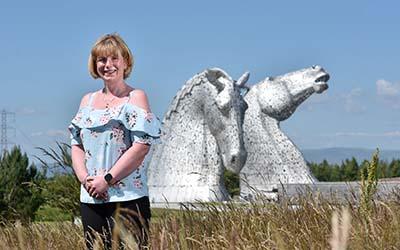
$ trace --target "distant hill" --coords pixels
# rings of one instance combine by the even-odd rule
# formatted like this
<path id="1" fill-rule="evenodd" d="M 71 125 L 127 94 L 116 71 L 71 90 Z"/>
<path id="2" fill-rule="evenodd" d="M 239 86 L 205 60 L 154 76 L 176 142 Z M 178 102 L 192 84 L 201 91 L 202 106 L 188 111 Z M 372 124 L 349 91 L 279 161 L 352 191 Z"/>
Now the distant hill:
<path id="1" fill-rule="evenodd" d="M 330 163 L 335 163 L 340 164 L 343 160 L 348 159 L 355 157 L 359 163 L 366 159 L 370 160 L 375 150 L 373 149 L 351 148 L 325 148 L 323 149 L 305 149 L 301 150 L 305 159 L 309 162 L 319 163 L 326 159 Z M 400 159 L 400 150 L 381 150 L 379 154 L 381 160 L 391 161 L 393 159 Z"/>

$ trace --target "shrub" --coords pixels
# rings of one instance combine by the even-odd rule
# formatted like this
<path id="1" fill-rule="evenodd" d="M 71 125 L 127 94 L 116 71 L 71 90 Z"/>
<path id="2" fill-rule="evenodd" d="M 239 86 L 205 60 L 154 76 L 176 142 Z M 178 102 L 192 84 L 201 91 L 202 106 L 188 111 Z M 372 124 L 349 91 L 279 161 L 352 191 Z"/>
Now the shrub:
<path id="1" fill-rule="evenodd" d="M 0 215 L 2 220 L 16 221 L 14 220 L 28 221 L 34 218 L 35 212 L 44 201 L 40 193 L 39 184 L 44 178 L 44 176 L 38 172 L 34 164 L 29 165 L 29 160 L 26 154 L 22 154 L 20 148 L 15 147 L 9 152 L 5 152 L 0 159 Z"/>

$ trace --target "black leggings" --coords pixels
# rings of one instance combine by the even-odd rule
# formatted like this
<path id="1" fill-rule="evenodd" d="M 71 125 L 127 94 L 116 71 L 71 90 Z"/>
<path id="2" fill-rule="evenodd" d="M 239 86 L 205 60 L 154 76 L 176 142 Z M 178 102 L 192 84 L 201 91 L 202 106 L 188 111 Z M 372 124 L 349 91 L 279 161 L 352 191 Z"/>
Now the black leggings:
<path id="1" fill-rule="evenodd" d="M 86 245 L 88 249 L 93 249 L 93 245 L 96 233 L 100 234 L 101 238 L 106 249 L 111 249 L 112 243 L 112 231 L 114 227 L 115 221 L 120 221 L 123 226 L 135 235 L 134 236 L 140 247 L 146 245 L 147 245 L 148 237 L 149 223 L 151 215 L 149 198 L 146 196 L 135 200 L 120 202 L 112 202 L 100 204 L 95 204 L 81 203 L 81 213 Z M 118 218 L 116 218 L 116 211 L 119 207 L 120 209 Z"/>

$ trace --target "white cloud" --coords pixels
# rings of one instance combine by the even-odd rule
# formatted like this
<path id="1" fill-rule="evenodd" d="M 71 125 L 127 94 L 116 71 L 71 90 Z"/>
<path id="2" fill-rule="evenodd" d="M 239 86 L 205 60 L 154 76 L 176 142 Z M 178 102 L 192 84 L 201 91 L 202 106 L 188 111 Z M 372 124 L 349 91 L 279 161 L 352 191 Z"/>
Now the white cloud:
<path id="1" fill-rule="evenodd" d="M 384 133 L 384 136 L 393 137 L 400 137 L 400 131 L 391 131 L 393 132 L 388 132 Z"/>
<path id="2" fill-rule="evenodd" d="M 396 97 L 400 96 L 400 83 L 394 83 L 387 81 L 383 79 L 381 79 L 376 82 L 377 91 L 377 95 L 379 96 L 386 97 Z"/>
<path id="3" fill-rule="evenodd" d="M 332 97 L 327 93 L 326 92 L 319 94 L 315 94 L 309 97 L 304 103 L 299 106 L 299 110 L 302 110 L 313 111 L 315 108 L 320 106 L 331 102 L 332 101 Z"/>
<path id="4" fill-rule="evenodd" d="M 66 130 L 48 130 L 46 133 L 47 136 L 54 137 L 64 136 L 68 136 L 68 134 Z"/>
<path id="5" fill-rule="evenodd" d="M 31 133 L 31 136 L 34 137 L 40 136 L 55 137 L 68 137 L 68 132 L 64 130 L 51 129 L 44 132 L 42 131 Z"/>
<path id="6" fill-rule="evenodd" d="M 360 88 L 355 88 L 351 90 L 344 93 L 330 95 L 329 93 L 325 93 L 318 95 L 314 95 L 309 98 L 303 105 L 301 105 L 299 110 L 313 111 L 315 108 L 323 105 L 324 108 L 335 107 L 339 107 L 343 109 L 345 113 L 358 114 L 363 113 L 367 110 L 366 106 L 364 102 L 365 98 L 365 92 Z"/>
<path id="7" fill-rule="evenodd" d="M 363 90 L 360 88 L 356 88 L 354 89 L 353 89 L 348 93 L 342 95 L 342 96 L 344 103 L 344 108 L 346 112 L 351 113 L 363 113 L 366 109 L 366 107 L 362 104 L 360 100 L 363 94 Z"/>
<path id="8" fill-rule="evenodd" d="M 385 80 L 381 79 L 376 82 L 377 94 L 377 95 L 387 106 L 388 104 L 390 108 L 396 109 L 400 109 L 400 83 L 398 82 L 393 83 Z"/>
<path id="9" fill-rule="evenodd" d="M 20 107 L 22 108 L 18 108 L 16 111 L 17 114 L 20 115 L 31 115 L 37 113 L 37 112 L 34 108 L 30 107 Z"/>
<path id="10" fill-rule="evenodd" d="M 349 94 L 351 96 L 355 96 L 353 97 L 360 96 L 361 96 L 363 92 L 364 91 L 360 88 L 354 88 L 356 89 L 352 89 Z"/>
<path id="11" fill-rule="evenodd" d="M 33 137 L 42 136 L 43 134 L 43 132 L 34 132 L 30 134 L 32 138 Z"/>
<path id="12" fill-rule="evenodd" d="M 334 136 L 339 137 L 345 137 L 349 136 L 356 137 L 365 137 L 370 136 L 372 135 L 367 133 L 361 132 L 338 132 L 334 134 Z"/>
<path id="13" fill-rule="evenodd" d="M 375 133 L 357 132 L 337 132 L 333 134 L 329 134 L 325 136 L 342 137 L 400 137 L 400 131 L 387 131 L 389 132 Z"/>

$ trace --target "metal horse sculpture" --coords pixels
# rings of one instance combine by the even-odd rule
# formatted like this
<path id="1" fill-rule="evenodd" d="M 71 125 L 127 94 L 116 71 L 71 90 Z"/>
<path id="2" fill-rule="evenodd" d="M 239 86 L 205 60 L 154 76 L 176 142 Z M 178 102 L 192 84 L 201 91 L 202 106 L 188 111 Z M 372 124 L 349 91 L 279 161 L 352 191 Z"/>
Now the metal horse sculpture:
<path id="1" fill-rule="evenodd" d="M 154 146 L 149 166 L 148 180 L 149 186 L 150 199 L 152 203 L 210 201 L 219 201 L 229 199 L 223 181 L 223 174 L 224 166 L 237 173 L 242 169 L 246 159 L 246 152 L 244 148 L 242 128 L 243 118 L 241 108 L 243 108 L 239 85 L 243 85 L 246 82 L 235 82 L 222 70 L 216 68 L 207 70 L 196 75 L 185 84 L 175 97 L 163 120 L 163 133 L 161 139 L 162 143 Z"/>
<path id="2" fill-rule="evenodd" d="M 289 73 L 278 77 L 270 77 L 257 84 L 252 86 L 245 95 L 244 99 L 248 106 L 244 119 L 243 125 L 245 148 L 248 154 L 246 163 L 241 172 L 241 196 L 245 198 L 250 198 L 259 192 L 265 194 L 272 191 L 281 183 L 285 184 L 294 183 L 313 183 L 317 181 L 312 175 L 301 153 L 294 144 L 281 130 L 278 123 L 290 117 L 301 103 L 314 93 L 321 93 L 328 88 L 327 82 L 330 76 L 319 66 L 312 67 Z"/>

